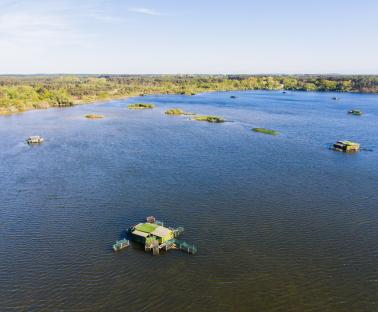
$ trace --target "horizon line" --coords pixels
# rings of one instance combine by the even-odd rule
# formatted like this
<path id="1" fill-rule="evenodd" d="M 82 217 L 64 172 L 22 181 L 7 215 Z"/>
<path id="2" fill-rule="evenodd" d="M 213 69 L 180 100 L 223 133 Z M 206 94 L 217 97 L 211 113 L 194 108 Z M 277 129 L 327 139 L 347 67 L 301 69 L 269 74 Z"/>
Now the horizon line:
<path id="1" fill-rule="evenodd" d="M 102 75 L 117 76 L 378 76 L 378 73 L 373 74 L 369 73 L 108 73 L 104 72 L 92 73 L 82 73 L 56 72 L 54 73 L 0 73 L 0 77 L 5 76 L 98 76 Z"/>

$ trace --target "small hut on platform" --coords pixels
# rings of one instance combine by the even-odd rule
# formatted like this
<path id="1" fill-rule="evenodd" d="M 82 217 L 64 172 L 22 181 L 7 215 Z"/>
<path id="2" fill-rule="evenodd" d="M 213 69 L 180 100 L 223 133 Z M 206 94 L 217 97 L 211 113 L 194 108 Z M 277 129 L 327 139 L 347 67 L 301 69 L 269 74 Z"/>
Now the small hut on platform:
<path id="1" fill-rule="evenodd" d="M 360 144 L 354 142 L 348 141 L 337 141 L 333 146 L 335 149 L 340 151 L 347 152 L 356 152 L 360 151 Z"/>
<path id="2" fill-rule="evenodd" d="M 43 142 L 45 140 L 40 136 L 31 136 L 25 141 L 29 144 L 39 144 Z"/>
<path id="3" fill-rule="evenodd" d="M 197 252 L 197 248 L 194 246 L 182 241 L 177 240 L 177 237 L 183 233 L 184 228 L 180 227 L 176 228 L 167 227 L 163 226 L 163 222 L 158 221 L 155 217 L 149 216 L 145 223 L 140 223 L 130 228 L 129 231 L 131 238 L 134 242 L 144 245 L 146 251 L 152 251 L 154 255 L 158 255 L 160 250 L 178 249 L 193 254 Z"/>

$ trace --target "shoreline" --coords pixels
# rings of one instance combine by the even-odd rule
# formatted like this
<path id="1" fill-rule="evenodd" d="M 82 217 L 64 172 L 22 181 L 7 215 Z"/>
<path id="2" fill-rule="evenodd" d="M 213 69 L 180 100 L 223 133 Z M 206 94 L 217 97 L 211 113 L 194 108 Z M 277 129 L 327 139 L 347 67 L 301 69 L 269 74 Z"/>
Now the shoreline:
<path id="1" fill-rule="evenodd" d="M 216 92 L 260 91 L 291 92 L 295 91 L 312 92 L 333 92 L 335 99 L 339 99 L 335 94 L 348 93 L 378 93 L 378 76 L 326 76 L 322 75 L 314 76 L 295 76 L 223 75 L 207 75 L 203 76 L 189 75 L 182 75 L 162 76 L 156 75 L 142 76 L 118 75 L 74 76 L 45 76 L 4 77 L 0 76 L 0 115 L 9 115 L 34 110 L 56 107 L 60 108 L 115 100 L 147 95 L 184 95 L 191 96 L 199 93 Z"/>
<path id="2" fill-rule="evenodd" d="M 75 101 L 70 105 L 63 106 L 46 104 L 47 103 L 42 103 L 40 104 L 45 106 L 38 107 L 34 107 L 22 110 L 14 111 L 15 110 L 1 111 L 0 109 L 0 117 L 3 116 L 7 116 L 25 113 L 31 111 L 37 111 L 50 109 L 55 108 L 63 108 L 61 109 L 82 105 L 87 105 L 99 103 L 103 102 L 105 103 L 110 102 L 116 100 L 121 100 L 131 98 L 137 96 L 127 96 L 123 97 L 117 97 L 106 99 L 99 99 L 87 101 Z"/>
<path id="3" fill-rule="evenodd" d="M 170 93 L 164 92 L 160 92 L 162 93 L 158 93 L 144 94 L 143 96 L 140 94 L 131 95 L 119 96 L 110 97 L 105 99 L 95 99 L 86 101 L 80 100 L 74 100 L 72 104 L 63 106 L 59 105 L 51 105 L 47 103 L 43 102 L 40 103 L 41 107 L 33 107 L 22 110 L 17 110 L 19 111 L 14 110 L 2 111 L 0 108 L 0 116 L 7 116 L 24 113 L 26 112 L 42 110 L 54 108 L 67 108 L 80 105 L 87 105 L 101 103 L 107 103 L 116 100 L 124 100 L 132 98 L 147 96 L 160 95 L 182 95 L 184 94 L 174 92 Z M 221 90 L 223 91 L 215 90 L 210 90 L 212 91 L 206 90 L 208 91 L 202 91 L 195 94 L 206 93 L 218 92 L 247 91 L 253 91 L 251 90 Z M 185 95 L 188 96 L 194 96 L 192 95 Z"/>
<path id="4" fill-rule="evenodd" d="M 231 92 L 254 91 L 289 92 L 321 93 L 355 94 L 372 95 L 378 95 L 378 93 L 366 92 L 357 92 L 351 91 L 347 92 L 325 91 L 317 91 L 295 90 L 279 89 L 275 90 L 267 89 L 257 89 L 243 90 L 239 89 L 221 90 L 210 90 L 199 90 L 193 94 L 186 94 L 174 92 L 160 92 L 145 94 L 133 94 L 129 95 L 119 96 L 110 97 L 105 99 L 81 100 L 73 100 L 72 105 L 52 105 L 48 103 L 44 102 L 38 103 L 39 107 L 31 107 L 26 109 L 20 110 L 11 110 L 13 109 L 5 110 L 7 109 L 0 110 L 0 117 L 13 115 L 25 113 L 31 111 L 36 111 L 49 109 L 54 108 L 67 108 L 80 105 L 86 105 L 103 103 L 107 103 L 116 100 L 124 100 L 138 97 L 149 96 L 175 95 L 192 96 L 199 94 L 205 93 L 224 92 Z"/>

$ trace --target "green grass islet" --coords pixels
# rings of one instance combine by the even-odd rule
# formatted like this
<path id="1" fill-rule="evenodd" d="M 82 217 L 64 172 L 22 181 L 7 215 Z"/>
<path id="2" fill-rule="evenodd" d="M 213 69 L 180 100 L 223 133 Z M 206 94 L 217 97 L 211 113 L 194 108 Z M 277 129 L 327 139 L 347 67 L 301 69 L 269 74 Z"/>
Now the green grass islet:
<path id="1" fill-rule="evenodd" d="M 85 115 L 86 118 L 91 119 L 100 119 L 104 118 L 104 116 L 99 114 L 89 114 Z"/>
<path id="2" fill-rule="evenodd" d="M 183 110 L 179 108 L 172 108 L 168 110 L 165 113 L 165 114 L 170 115 L 174 115 L 178 116 L 183 115 L 195 115 L 194 113 L 186 112 Z"/>
<path id="3" fill-rule="evenodd" d="M 198 116 L 194 118 L 194 120 L 201 121 L 206 121 L 212 123 L 222 123 L 226 121 L 222 117 L 214 116 L 208 116 L 204 115 L 206 116 Z"/>
<path id="4" fill-rule="evenodd" d="M 272 135 L 278 135 L 279 133 L 278 131 L 264 128 L 253 128 L 252 131 L 265 134 Z"/>

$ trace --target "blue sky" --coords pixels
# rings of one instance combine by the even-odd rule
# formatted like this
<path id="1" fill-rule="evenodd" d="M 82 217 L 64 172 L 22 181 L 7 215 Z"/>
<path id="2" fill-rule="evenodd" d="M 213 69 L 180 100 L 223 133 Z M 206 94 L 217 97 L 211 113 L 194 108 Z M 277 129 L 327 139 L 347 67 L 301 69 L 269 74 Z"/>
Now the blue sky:
<path id="1" fill-rule="evenodd" d="M 351 1 L 347 0 L 320 0 L 316 1 L 282 0 L 234 0 L 230 1 L 196 0 L 185 1 L 177 0 L 122 0 L 0 0 L 0 73 L 183 73 L 345 73 L 378 74 L 378 0 Z"/>

